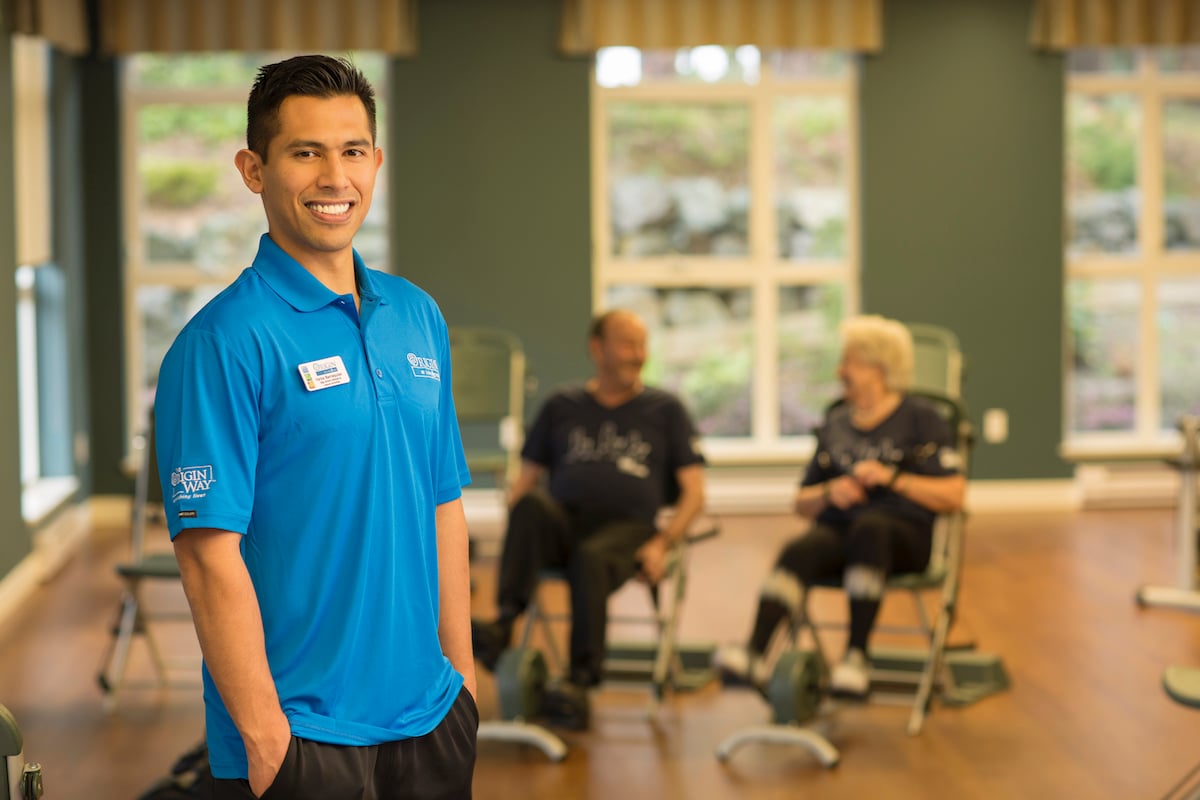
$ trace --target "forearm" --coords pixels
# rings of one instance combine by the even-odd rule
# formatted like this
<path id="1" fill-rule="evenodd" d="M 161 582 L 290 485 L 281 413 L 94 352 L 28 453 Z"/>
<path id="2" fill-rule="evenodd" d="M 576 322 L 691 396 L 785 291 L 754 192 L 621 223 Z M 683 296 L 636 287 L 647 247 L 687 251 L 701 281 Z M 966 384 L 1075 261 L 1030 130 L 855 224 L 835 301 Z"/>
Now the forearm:
<path id="1" fill-rule="evenodd" d="M 542 466 L 523 459 L 518 475 L 507 488 L 506 497 L 507 506 L 510 510 L 518 500 L 534 488 L 538 483 L 544 470 Z"/>
<path id="2" fill-rule="evenodd" d="M 829 496 L 829 481 L 811 485 L 799 487 L 796 491 L 794 501 L 794 510 L 798 515 L 807 519 L 813 519 L 831 504 Z"/>
<path id="3" fill-rule="evenodd" d="M 437 506 L 436 523 L 438 544 L 439 614 L 439 638 L 443 652 L 457 671 L 462 674 L 468 691 L 474 696 L 476 692 L 476 681 L 470 631 L 470 585 L 467 525 L 461 499 Z"/>
<path id="4" fill-rule="evenodd" d="M 692 523 L 704 510 L 706 503 L 706 487 L 702 465 L 697 464 L 682 468 L 676 472 L 676 479 L 681 490 L 675 504 L 673 513 L 659 533 L 669 545 L 682 540 L 686 535 Z"/>
<path id="5" fill-rule="evenodd" d="M 239 534 L 193 531 L 186 531 L 177 538 L 176 549 L 184 588 L 205 662 L 225 706 L 251 754 L 280 725 L 283 714 L 266 655 L 261 613 L 254 588 L 237 548 Z M 234 536 L 222 543 L 214 540 Z"/>
<path id="6" fill-rule="evenodd" d="M 892 491 L 921 506 L 935 513 L 943 513 L 955 511 L 961 508 L 964 500 L 966 481 L 962 475 L 940 476 L 931 476 L 900 472 L 896 477 L 891 486 Z"/>

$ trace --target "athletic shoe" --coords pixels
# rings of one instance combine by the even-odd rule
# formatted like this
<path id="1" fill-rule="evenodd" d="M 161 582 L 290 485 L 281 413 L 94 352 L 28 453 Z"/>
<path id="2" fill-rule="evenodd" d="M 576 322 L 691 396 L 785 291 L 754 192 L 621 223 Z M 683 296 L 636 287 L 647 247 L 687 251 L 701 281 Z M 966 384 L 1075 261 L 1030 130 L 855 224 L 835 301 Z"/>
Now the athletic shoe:
<path id="1" fill-rule="evenodd" d="M 475 658 L 490 672 L 494 672 L 501 655 L 509 646 L 511 635 L 511 628 L 503 625 L 498 622 L 488 622 L 472 619 L 471 623 L 472 643 Z"/>
<path id="2" fill-rule="evenodd" d="M 747 647 L 739 645 L 722 645 L 715 650 L 711 659 L 711 666 L 726 686 L 751 686 L 762 691 L 770 679 L 770 670 L 761 656 L 752 653 Z"/>
<path id="3" fill-rule="evenodd" d="M 855 648 L 848 650 L 843 660 L 835 666 L 832 672 L 830 682 L 832 691 L 835 695 L 861 699 L 867 696 L 870 686 L 869 666 L 863 651 Z"/>
<path id="4" fill-rule="evenodd" d="M 566 681 L 561 681 L 547 685 L 542 696 L 539 714 L 549 725 L 575 731 L 582 731 L 588 729 L 590 722 L 590 698 L 586 688 Z"/>

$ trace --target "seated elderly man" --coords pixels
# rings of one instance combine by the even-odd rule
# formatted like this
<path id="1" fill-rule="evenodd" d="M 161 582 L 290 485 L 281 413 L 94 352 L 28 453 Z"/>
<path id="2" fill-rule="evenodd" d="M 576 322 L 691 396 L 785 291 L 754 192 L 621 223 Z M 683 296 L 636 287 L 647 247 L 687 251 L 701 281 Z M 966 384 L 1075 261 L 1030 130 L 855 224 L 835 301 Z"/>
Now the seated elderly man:
<path id="1" fill-rule="evenodd" d="M 841 329 L 843 351 L 837 374 L 844 390 L 844 401 L 832 407 L 817 434 L 817 448 L 795 495 L 795 511 L 813 522 L 809 530 L 785 546 L 761 589 L 757 613 L 747 645 L 721 647 L 714 653 L 714 666 L 726 677 L 764 687 L 773 667 L 763 657 L 780 623 L 798 621 L 807 587 L 819 580 L 842 575 L 849 602 L 849 639 L 844 658 L 832 671 L 831 688 L 837 694 L 863 697 L 869 690 L 868 642 L 889 573 L 922 571 L 929 562 L 935 514 L 961 508 L 966 486 L 952 432 L 936 411 L 921 399 L 907 395 L 913 368 L 913 343 L 906 326 L 874 315 L 845 320 Z"/>
<path id="2" fill-rule="evenodd" d="M 514 623 L 530 603 L 542 567 L 565 568 L 569 584 L 571 616 L 569 683 L 563 688 L 573 707 L 564 724 L 587 727 L 587 690 L 602 678 L 608 597 L 628 579 L 639 574 L 651 584 L 663 578 L 669 547 L 681 538 L 704 504 L 703 458 L 698 448 L 696 429 L 681 402 L 670 393 L 643 385 L 640 375 L 646 358 L 646 326 L 634 313 L 618 310 L 599 315 L 591 325 L 587 348 L 596 372 L 585 384 L 556 390 L 544 403 L 528 433 L 522 452 L 522 467 L 509 492 L 509 517 L 500 563 L 497 598 L 498 617 L 492 622 L 472 622 L 475 656 L 491 671 L 511 639 Z M 664 529 L 655 527 L 659 510 L 673 501 L 676 511 Z M 539 487 L 543 477 L 549 478 L 546 491 Z"/>

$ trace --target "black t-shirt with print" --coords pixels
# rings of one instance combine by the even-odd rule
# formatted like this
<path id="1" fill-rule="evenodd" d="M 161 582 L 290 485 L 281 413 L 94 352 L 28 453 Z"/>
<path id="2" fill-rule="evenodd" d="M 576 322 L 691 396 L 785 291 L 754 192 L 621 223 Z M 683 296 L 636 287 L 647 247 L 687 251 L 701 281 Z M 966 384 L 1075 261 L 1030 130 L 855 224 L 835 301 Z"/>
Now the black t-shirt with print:
<path id="1" fill-rule="evenodd" d="M 521 456 L 548 469 L 550 495 L 570 510 L 594 520 L 638 520 L 652 523 L 659 509 L 674 502 L 676 470 L 703 461 L 694 425 L 680 401 L 668 392 L 647 387 L 636 397 L 614 409 L 600 405 L 582 385 L 556 390 L 544 403 L 528 433 Z"/>
<path id="2" fill-rule="evenodd" d="M 905 396 L 892 414 L 871 430 L 860 430 L 851 423 L 849 405 L 843 403 L 832 408 L 817 433 L 817 449 L 801 481 L 802 486 L 814 485 L 852 472 L 854 465 L 860 461 L 877 460 L 912 474 L 938 476 L 956 474 L 961 471 L 961 462 L 948 424 L 929 403 L 920 398 Z M 841 527 L 849 523 L 855 515 L 867 509 L 885 510 L 932 526 L 935 513 L 887 488 L 875 487 L 869 491 L 866 503 L 844 510 L 831 506 L 820 513 L 818 521 Z"/>

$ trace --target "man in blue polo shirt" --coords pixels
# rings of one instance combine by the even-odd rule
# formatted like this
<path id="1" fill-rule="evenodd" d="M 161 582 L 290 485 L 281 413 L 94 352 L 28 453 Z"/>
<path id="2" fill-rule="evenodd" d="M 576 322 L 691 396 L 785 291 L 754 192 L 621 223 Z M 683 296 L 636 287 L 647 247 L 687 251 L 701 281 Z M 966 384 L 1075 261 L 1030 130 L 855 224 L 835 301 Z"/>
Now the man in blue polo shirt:
<path id="1" fill-rule="evenodd" d="M 333 798 L 469 798 L 478 718 L 470 637 L 467 538 L 460 491 L 469 480 L 455 417 L 446 325 L 433 299 L 409 281 L 366 268 L 351 243 L 367 212 L 383 152 L 375 146 L 375 93 L 361 73 L 346 61 L 306 55 L 261 68 L 248 100 L 248 147 L 235 157 L 244 183 L 262 198 L 269 227 L 252 265 L 190 321 L 164 359 L 156 397 L 157 450 L 169 526 L 203 654 L 208 746 L 218 797 Z"/>

